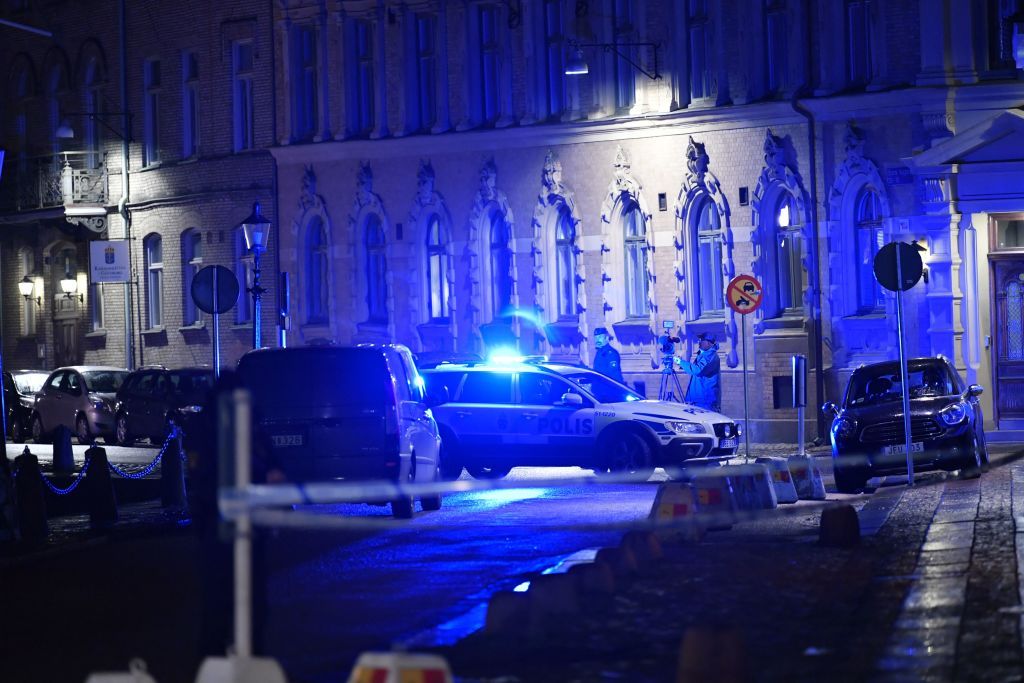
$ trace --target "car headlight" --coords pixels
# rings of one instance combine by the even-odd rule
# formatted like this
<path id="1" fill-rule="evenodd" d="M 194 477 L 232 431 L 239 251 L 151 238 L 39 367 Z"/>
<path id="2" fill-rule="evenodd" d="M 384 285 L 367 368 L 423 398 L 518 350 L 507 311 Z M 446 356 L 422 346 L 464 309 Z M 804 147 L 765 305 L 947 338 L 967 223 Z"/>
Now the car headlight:
<path id="1" fill-rule="evenodd" d="M 847 439 L 853 437 L 856 432 L 857 423 L 854 419 L 846 417 L 839 417 L 833 422 L 832 429 L 835 435 L 839 439 Z"/>
<path id="2" fill-rule="evenodd" d="M 667 421 L 665 424 L 668 429 L 678 434 L 703 434 L 707 431 L 702 424 L 684 421 Z"/>
<path id="3" fill-rule="evenodd" d="M 192 414 L 201 412 L 203 410 L 203 406 L 199 405 L 187 405 L 179 408 L 179 412 L 184 413 L 192 413 Z"/>
<path id="4" fill-rule="evenodd" d="M 108 410 L 109 408 L 108 404 L 104 401 L 100 399 L 91 399 L 91 405 L 95 408 L 99 410 L 104 411 Z"/>
<path id="5" fill-rule="evenodd" d="M 939 412 L 939 416 L 942 422 L 949 427 L 963 422 L 968 413 L 968 408 L 966 404 L 962 402 L 957 402 L 946 407 Z"/>

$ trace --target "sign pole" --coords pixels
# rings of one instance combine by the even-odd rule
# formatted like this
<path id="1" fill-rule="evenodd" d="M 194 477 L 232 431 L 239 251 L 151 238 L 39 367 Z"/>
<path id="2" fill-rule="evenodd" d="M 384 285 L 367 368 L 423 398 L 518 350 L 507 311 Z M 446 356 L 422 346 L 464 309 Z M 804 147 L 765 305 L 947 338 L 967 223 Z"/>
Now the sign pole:
<path id="1" fill-rule="evenodd" d="M 742 353 L 742 366 L 744 409 L 744 430 L 745 452 L 745 463 L 749 463 L 750 454 L 749 451 L 749 439 L 748 396 L 747 376 L 748 372 L 747 368 L 746 339 L 746 316 L 744 313 L 741 317 Z"/>
<path id="2" fill-rule="evenodd" d="M 897 282 L 901 285 L 896 289 L 897 309 L 897 325 L 899 356 L 902 390 L 903 419 L 907 465 L 907 486 L 912 488 L 914 479 L 911 426 L 907 362 L 905 349 L 902 292 L 902 260 L 900 250 L 896 248 L 896 262 Z"/>
<path id="3" fill-rule="evenodd" d="M 219 314 L 216 306 L 212 314 L 213 334 L 213 364 L 216 378 L 220 378 L 220 349 L 219 326 Z M 214 268 L 212 276 L 213 298 L 214 303 L 218 301 L 218 271 Z"/>

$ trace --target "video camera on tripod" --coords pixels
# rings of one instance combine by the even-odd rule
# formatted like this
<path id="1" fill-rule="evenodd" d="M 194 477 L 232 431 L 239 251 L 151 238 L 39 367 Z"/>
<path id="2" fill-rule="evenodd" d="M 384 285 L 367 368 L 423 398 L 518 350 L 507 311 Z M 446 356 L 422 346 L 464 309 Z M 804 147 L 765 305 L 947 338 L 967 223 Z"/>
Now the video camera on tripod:
<path id="1" fill-rule="evenodd" d="M 664 333 L 658 337 L 658 343 L 662 357 L 662 362 L 663 366 L 671 367 L 675 353 L 675 344 L 681 343 L 681 338 L 672 335 L 671 331 L 674 327 L 674 322 L 666 319 L 663 323 Z"/>

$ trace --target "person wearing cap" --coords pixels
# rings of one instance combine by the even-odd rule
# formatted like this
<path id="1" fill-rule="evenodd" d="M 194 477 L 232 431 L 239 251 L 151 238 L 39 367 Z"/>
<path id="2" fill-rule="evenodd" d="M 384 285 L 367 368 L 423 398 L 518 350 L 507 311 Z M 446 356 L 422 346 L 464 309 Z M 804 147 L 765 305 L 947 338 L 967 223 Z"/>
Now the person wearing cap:
<path id="1" fill-rule="evenodd" d="M 693 361 L 689 362 L 677 357 L 676 361 L 682 371 L 692 376 L 683 401 L 715 412 L 720 412 L 721 400 L 720 375 L 720 360 L 717 353 L 719 347 L 712 333 L 702 333 L 697 336 L 698 342 L 698 350 Z"/>
<path id="2" fill-rule="evenodd" d="M 610 335 L 606 327 L 597 327 L 594 331 L 594 342 L 597 349 L 593 364 L 594 370 L 623 384 L 624 379 L 622 374 L 620 354 L 610 344 Z"/>

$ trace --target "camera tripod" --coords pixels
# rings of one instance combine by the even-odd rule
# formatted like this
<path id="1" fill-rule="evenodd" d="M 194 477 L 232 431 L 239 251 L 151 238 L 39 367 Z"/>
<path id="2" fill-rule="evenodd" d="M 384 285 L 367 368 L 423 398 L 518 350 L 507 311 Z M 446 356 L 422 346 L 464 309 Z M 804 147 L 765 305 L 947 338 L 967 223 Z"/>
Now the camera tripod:
<path id="1" fill-rule="evenodd" d="M 680 381 L 674 369 L 674 355 L 663 355 L 661 377 L 658 399 L 664 401 L 669 401 L 682 402 L 684 396 Z"/>

